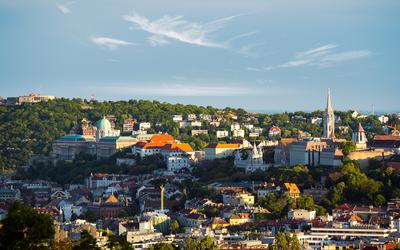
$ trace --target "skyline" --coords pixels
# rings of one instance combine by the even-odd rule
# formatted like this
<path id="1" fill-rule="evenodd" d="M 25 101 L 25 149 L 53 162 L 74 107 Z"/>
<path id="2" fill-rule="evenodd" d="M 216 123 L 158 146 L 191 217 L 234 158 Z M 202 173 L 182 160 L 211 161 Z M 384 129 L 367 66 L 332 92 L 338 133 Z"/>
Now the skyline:
<path id="1" fill-rule="evenodd" d="M 34 3 L 0 1 L 0 28 L 5 35 L 0 44 L 0 84 L 3 88 L 0 95 L 4 97 L 36 92 L 45 95 L 86 98 L 93 94 L 100 100 L 148 99 L 168 102 L 220 107 L 233 107 L 256 111 L 267 110 L 291 111 L 324 109 L 327 87 L 332 89 L 333 109 L 369 111 L 374 104 L 377 112 L 399 112 L 395 88 L 399 79 L 397 73 L 397 61 L 400 51 L 396 43 L 400 35 L 398 10 L 400 3 L 395 1 L 356 1 L 349 3 L 344 1 L 326 2 L 310 1 L 283 3 L 276 1 L 239 1 L 233 5 L 224 0 L 217 3 L 210 1 L 183 3 L 179 1 L 147 1 L 143 3 L 133 3 L 129 1 L 116 1 L 111 4 L 104 1 L 51 1 L 41 0 Z"/>

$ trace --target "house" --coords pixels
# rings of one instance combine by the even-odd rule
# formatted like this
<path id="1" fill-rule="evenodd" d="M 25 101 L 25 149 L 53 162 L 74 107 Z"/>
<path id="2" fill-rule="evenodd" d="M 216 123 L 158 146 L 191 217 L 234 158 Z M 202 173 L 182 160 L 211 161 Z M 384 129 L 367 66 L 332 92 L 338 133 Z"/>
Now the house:
<path id="1" fill-rule="evenodd" d="M 204 134 L 208 135 L 206 134 L 208 134 L 208 130 L 191 130 L 191 135 L 194 136 Z"/>
<path id="2" fill-rule="evenodd" d="M 123 123 L 123 132 L 127 133 L 131 132 L 130 133 L 134 130 L 135 123 L 136 125 L 136 121 L 137 120 L 129 118 L 131 119 L 125 119 Z"/>
<path id="3" fill-rule="evenodd" d="M 275 125 L 271 127 L 268 132 L 269 137 L 272 138 L 280 137 L 281 135 L 281 130 L 277 125 L 276 127 Z"/>
<path id="4" fill-rule="evenodd" d="M 235 122 L 236 123 L 232 123 L 231 126 L 231 131 L 240 130 L 240 124 Z"/>
<path id="5" fill-rule="evenodd" d="M 182 115 L 174 115 L 173 118 L 174 123 L 175 122 L 179 122 L 183 121 L 183 119 Z"/>
<path id="6" fill-rule="evenodd" d="M 322 124 L 323 120 L 321 117 L 312 117 L 310 120 L 311 124 L 320 125 Z"/>
<path id="7" fill-rule="evenodd" d="M 142 122 L 140 123 L 139 124 L 139 130 L 146 130 L 151 128 L 151 123 L 149 122 Z"/>
<path id="8" fill-rule="evenodd" d="M 245 131 L 240 129 L 238 130 L 233 130 L 233 137 L 242 137 L 242 139 L 245 135 Z"/>
<path id="9" fill-rule="evenodd" d="M 213 230 L 216 229 L 225 228 L 229 226 L 231 224 L 229 223 L 224 219 L 219 217 L 216 217 L 212 219 L 210 225 L 211 223 L 211 227 Z"/>
<path id="10" fill-rule="evenodd" d="M 229 132 L 225 130 L 220 130 L 216 131 L 216 134 L 217 138 L 224 138 L 229 136 Z"/>
<path id="11" fill-rule="evenodd" d="M 284 183 L 284 190 L 288 193 L 291 198 L 296 199 L 300 197 L 300 191 L 298 187 L 295 183 Z"/>
<path id="12" fill-rule="evenodd" d="M 382 149 L 386 151 L 391 151 L 395 152 L 400 153 L 400 136 L 390 135 L 376 135 L 373 139 L 370 146 L 373 149 Z"/>
<path id="13" fill-rule="evenodd" d="M 233 155 L 236 150 L 241 148 L 241 144 L 233 144 L 215 143 L 210 143 L 205 149 L 205 159 L 208 160 L 212 160 L 216 159 L 225 158 Z"/>
<path id="14" fill-rule="evenodd" d="M 143 157 L 156 154 L 161 154 L 161 150 L 166 144 L 171 143 L 175 143 L 175 139 L 170 135 L 166 134 L 155 134 L 157 135 L 153 135 L 149 141 L 141 141 L 135 144 L 132 149 L 132 153 L 137 154 Z"/>
<path id="15" fill-rule="evenodd" d="M 247 206 L 251 207 L 254 206 L 254 195 L 251 194 L 251 193 L 244 191 L 237 192 L 233 191 L 227 191 L 222 194 L 223 202 L 225 205 L 238 206 Z"/>
<path id="16" fill-rule="evenodd" d="M 247 223 L 252 222 L 252 220 L 249 213 L 240 213 L 238 214 L 233 214 L 229 219 L 229 223 L 232 227 L 233 226 L 239 225 Z"/>
<path id="17" fill-rule="evenodd" d="M 316 210 L 310 211 L 303 209 L 293 209 L 288 212 L 288 219 L 293 220 L 302 220 L 309 221 L 314 220 L 316 216 Z"/>
<path id="18" fill-rule="evenodd" d="M 389 117 L 385 116 L 386 115 L 382 115 L 378 117 L 378 119 L 382 124 L 386 124 L 389 120 Z"/>
<path id="19" fill-rule="evenodd" d="M 197 119 L 197 115 L 195 114 L 188 114 L 187 117 L 187 121 L 195 121 Z"/>

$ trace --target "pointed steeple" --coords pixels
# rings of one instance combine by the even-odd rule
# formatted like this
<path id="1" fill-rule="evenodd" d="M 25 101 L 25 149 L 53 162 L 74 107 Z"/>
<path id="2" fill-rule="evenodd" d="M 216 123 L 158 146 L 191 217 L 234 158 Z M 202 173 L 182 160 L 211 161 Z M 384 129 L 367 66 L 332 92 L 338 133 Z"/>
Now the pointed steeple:
<path id="1" fill-rule="evenodd" d="M 329 110 L 333 110 L 331 102 L 331 97 L 330 88 L 328 88 L 327 104 L 327 105 L 326 109 Z"/>

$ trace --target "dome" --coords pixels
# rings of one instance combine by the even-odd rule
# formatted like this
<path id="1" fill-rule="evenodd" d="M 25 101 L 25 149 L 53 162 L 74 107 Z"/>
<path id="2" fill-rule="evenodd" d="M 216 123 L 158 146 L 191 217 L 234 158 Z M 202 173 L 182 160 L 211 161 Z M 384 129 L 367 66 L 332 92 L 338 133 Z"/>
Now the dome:
<path id="1" fill-rule="evenodd" d="M 97 121 L 96 126 L 98 130 L 111 130 L 111 124 L 105 117 L 105 115 L 101 120 Z"/>

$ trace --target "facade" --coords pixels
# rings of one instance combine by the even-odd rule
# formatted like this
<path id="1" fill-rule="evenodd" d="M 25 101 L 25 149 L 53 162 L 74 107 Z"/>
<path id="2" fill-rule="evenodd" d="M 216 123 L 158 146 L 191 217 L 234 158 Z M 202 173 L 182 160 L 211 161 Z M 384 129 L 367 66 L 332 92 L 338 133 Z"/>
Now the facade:
<path id="1" fill-rule="evenodd" d="M 151 123 L 149 122 L 141 122 L 139 125 L 139 130 L 146 130 L 151 128 Z"/>
<path id="2" fill-rule="evenodd" d="M 324 135 L 323 133 L 324 138 L 334 138 L 335 136 L 335 118 L 333 109 L 331 103 L 331 98 L 330 89 L 328 89 L 327 106 L 324 113 L 323 121 Z"/>
<path id="3" fill-rule="evenodd" d="M 79 153 L 94 155 L 96 154 L 96 145 L 95 138 L 90 136 L 74 135 L 65 135 L 53 141 L 52 147 L 52 151 L 51 155 L 59 160 L 71 160 L 75 158 Z"/>
<path id="4" fill-rule="evenodd" d="M 238 123 L 232 123 L 231 127 L 231 131 L 240 130 L 240 124 Z"/>
<path id="5" fill-rule="evenodd" d="M 217 138 L 224 138 L 229 136 L 229 132 L 225 130 L 220 130 L 216 131 L 216 134 Z"/>
<path id="6" fill-rule="evenodd" d="M 316 210 L 310 211 L 303 209 L 293 209 L 288 212 L 288 219 L 293 220 L 301 220 L 310 221 L 314 219 L 315 219 L 316 215 Z"/>
<path id="7" fill-rule="evenodd" d="M 268 134 L 270 138 L 280 137 L 281 135 L 281 129 L 279 127 L 274 125 L 275 126 L 272 126 L 269 130 Z"/>
<path id="8" fill-rule="evenodd" d="M 236 150 L 234 164 L 236 167 L 245 169 L 246 173 L 249 172 L 253 172 L 258 170 L 265 171 L 266 171 L 269 166 L 269 165 L 264 163 L 263 158 L 263 152 L 261 147 L 257 147 L 254 142 L 253 148 L 250 153 L 247 159 L 243 160 L 241 155 L 240 150 Z"/>
<path id="9" fill-rule="evenodd" d="M 55 99 L 55 96 L 45 96 L 34 93 L 32 93 L 26 96 L 12 97 L 8 97 L 6 103 L 8 105 L 19 105 L 25 103 L 34 103 L 50 101 Z"/>
<path id="10" fill-rule="evenodd" d="M 183 119 L 182 115 L 174 115 L 173 118 L 174 123 L 175 122 L 179 122 L 183 121 Z"/>
<path id="11" fill-rule="evenodd" d="M 245 131 L 241 129 L 237 130 L 233 130 L 232 133 L 233 131 L 233 137 L 242 137 L 242 139 L 245 135 Z"/>
<path id="12" fill-rule="evenodd" d="M 208 130 L 191 130 L 191 135 L 194 136 L 204 134 L 208 135 L 206 134 L 208 134 Z"/>
<path id="13" fill-rule="evenodd" d="M 127 133 L 131 133 L 134 129 L 135 123 L 136 125 L 136 120 L 134 119 L 125 119 L 123 123 L 123 132 Z"/>
<path id="14" fill-rule="evenodd" d="M 254 206 L 254 199 L 255 197 L 251 194 L 247 192 L 244 191 L 240 192 L 235 192 L 229 191 L 222 194 L 223 199 L 223 203 L 226 205 L 237 206 L 247 206 L 251 207 Z"/>
<path id="15" fill-rule="evenodd" d="M 289 165 L 292 166 L 299 164 L 309 165 L 310 166 L 314 166 L 319 165 L 319 155 L 322 150 L 328 147 L 327 143 L 320 140 L 315 139 L 313 140 L 305 140 L 292 142 L 289 146 Z"/>
<path id="16" fill-rule="evenodd" d="M 119 151 L 119 150 L 130 147 L 137 143 L 137 139 L 130 136 L 107 136 L 109 137 L 104 137 L 99 140 L 96 144 L 96 150 L 97 158 L 99 159 L 103 158 L 107 158 L 113 155 Z"/>
<path id="17" fill-rule="evenodd" d="M 205 160 L 211 160 L 225 158 L 231 156 L 235 153 L 235 151 L 241 148 L 241 144 L 229 144 L 217 143 L 213 143 L 208 145 L 205 149 Z"/>

